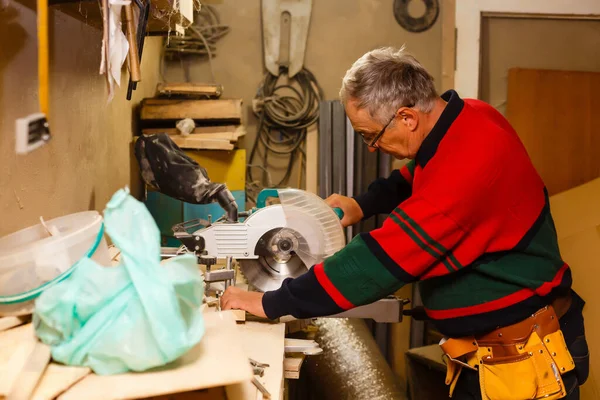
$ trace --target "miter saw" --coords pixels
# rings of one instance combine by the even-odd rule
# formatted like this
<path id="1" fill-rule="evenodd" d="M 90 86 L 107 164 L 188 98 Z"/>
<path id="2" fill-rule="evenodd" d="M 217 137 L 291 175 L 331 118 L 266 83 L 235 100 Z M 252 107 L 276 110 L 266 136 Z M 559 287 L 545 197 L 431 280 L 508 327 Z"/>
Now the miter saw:
<path id="1" fill-rule="evenodd" d="M 278 289 L 285 278 L 295 278 L 307 272 L 310 267 L 323 261 L 345 246 L 345 234 L 340 221 L 343 215 L 341 209 L 330 208 L 323 199 L 309 192 L 298 189 L 265 189 L 258 195 L 256 207 L 246 212 L 229 213 L 214 222 L 197 220 L 184 222 L 173 227 L 175 236 L 182 242 L 187 251 L 196 253 L 199 263 L 206 266 L 205 281 L 208 287 L 213 282 L 224 282 L 224 286 L 235 285 L 236 278 L 233 260 L 237 260 L 241 271 L 247 279 L 250 289 L 264 292 Z M 372 318 L 378 322 L 400 322 L 405 300 L 390 297 L 368 305 L 356 308 L 335 316 L 342 317 Z M 226 259 L 226 267 L 218 270 L 213 267 L 219 259 Z M 269 198 L 279 199 L 279 204 L 266 205 Z"/>

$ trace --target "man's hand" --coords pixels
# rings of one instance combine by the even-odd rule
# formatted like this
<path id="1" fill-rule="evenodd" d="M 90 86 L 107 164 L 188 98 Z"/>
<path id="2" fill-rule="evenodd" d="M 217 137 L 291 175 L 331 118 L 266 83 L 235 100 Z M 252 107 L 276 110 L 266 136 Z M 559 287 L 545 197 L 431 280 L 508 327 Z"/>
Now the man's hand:
<path id="1" fill-rule="evenodd" d="M 358 203 L 352 198 L 344 196 L 337 194 L 333 194 L 325 200 L 328 205 L 333 208 L 337 207 L 342 209 L 344 216 L 341 221 L 343 227 L 348 227 L 346 226 L 352 225 L 361 221 L 364 215 Z"/>
<path id="2" fill-rule="evenodd" d="M 220 299 L 222 310 L 238 309 L 243 310 L 262 318 L 267 318 L 262 305 L 262 298 L 264 293 L 246 291 L 235 287 L 229 286 Z"/>

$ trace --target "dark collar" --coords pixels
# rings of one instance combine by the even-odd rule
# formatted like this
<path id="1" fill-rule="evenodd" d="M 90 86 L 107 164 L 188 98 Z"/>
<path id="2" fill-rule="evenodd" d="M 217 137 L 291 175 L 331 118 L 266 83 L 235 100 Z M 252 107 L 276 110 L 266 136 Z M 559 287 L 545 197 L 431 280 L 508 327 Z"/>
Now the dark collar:
<path id="1" fill-rule="evenodd" d="M 440 117 L 429 134 L 424 140 L 416 155 L 416 163 L 423 168 L 435 154 L 439 144 L 450 127 L 462 110 L 464 105 L 464 101 L 459 96 L 457 92 L 453 90 L 450 90 L 441 95 L 441 98 L 447 102 L 446 106 Z"/>

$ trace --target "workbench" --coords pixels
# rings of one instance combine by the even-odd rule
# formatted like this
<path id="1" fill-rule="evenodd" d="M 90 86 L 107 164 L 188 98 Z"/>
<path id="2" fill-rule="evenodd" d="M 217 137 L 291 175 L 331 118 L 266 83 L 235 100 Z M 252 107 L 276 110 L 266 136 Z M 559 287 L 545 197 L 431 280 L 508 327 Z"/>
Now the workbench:
<path id="1" fill-rule="evenodd" d="M 212 306 L 203 309 L 206 331 L 200 343 L 179 359 L 169 365 L 141 373 L 130 373 L 108 376 L 97 376 L 87 368 L 69 367 L 54 363 L 40 367 L 42 376 L 29 398 L 37 400 L 59 399 L 64 400 L 154 399 L 169 400 L 202 399 L 259 400 L 264 398 L 252 382 L 253 374 L 249 358 L 269 365 L 261 377 L 255 376 L 275 400 L 283 399 L 284 375 L 284 347 L 285 323 L 250 322 L 236 323 L 233 311 L 218 311 Z M 9 394 L 14 388 L 12 384 L 17 381 L 19 374 L 31 375 L 32 366 L 30 354 L 35 345 L 42 345 L 34 335 L 32 324 L 26 322 L 19 326 L 12 326 L 21 322 L 15 318 L 0 319 L 0 327 L 6 327 L 0 334 L 0 392 L 0 398 Z"/>

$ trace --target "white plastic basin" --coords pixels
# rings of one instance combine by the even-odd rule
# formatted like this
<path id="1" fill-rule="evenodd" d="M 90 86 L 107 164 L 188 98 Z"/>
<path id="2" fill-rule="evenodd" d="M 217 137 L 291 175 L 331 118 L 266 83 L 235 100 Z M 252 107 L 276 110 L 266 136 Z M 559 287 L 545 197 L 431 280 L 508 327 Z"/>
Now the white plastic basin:
<path id="1" fill-rule="evenodd" d="M 96 211 L 86 211 L 61 217 L 45 222 L 53 233 L 57 230 L 59 234 L 51 236 L 41 223 L 0 238 L 0 315 L 25 315 L 33 312 L 34 300 L 48 283 L 56 279 L 69 270 L 76 262 L 87 254 L 96 242 L 102 225 L 102 216 Z M 91 258 L 102 265 L 110 265 L 110 259 L 106 242 L 103 236 Z"/>

